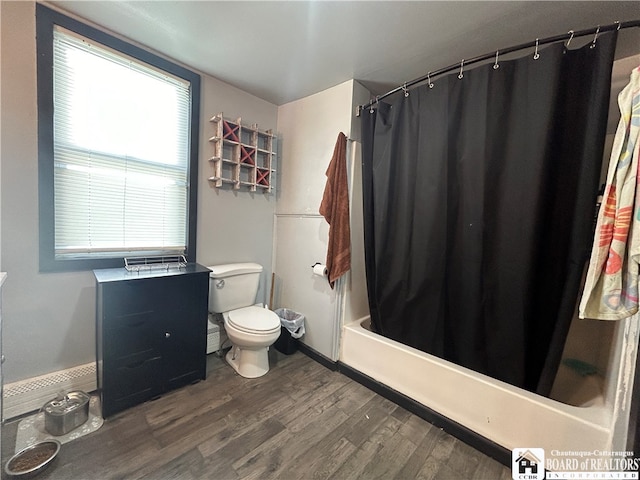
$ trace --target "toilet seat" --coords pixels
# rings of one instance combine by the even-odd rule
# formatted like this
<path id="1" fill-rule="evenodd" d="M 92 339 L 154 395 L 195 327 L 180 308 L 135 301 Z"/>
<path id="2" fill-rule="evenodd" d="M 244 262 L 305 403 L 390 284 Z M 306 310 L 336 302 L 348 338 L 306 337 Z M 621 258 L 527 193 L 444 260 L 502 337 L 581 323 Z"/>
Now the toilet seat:
<path id="1" fill-rule="evenodd" d="M 225 313 L 226 321 L 233 327 L 242 332 L 253 334 L 270 334 L 280 330 L 280 319 L 275 313 L 267 309 L 255 306 L 248 306 Z"/>

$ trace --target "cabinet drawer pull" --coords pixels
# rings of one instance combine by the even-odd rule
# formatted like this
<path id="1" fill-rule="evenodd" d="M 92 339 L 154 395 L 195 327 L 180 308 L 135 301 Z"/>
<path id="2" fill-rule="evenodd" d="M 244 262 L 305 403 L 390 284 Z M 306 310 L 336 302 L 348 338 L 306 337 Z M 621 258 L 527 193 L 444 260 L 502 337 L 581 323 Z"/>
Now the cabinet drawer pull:
<path id="1" fill-rule="evenodd" d="M 133 369 L 138 368 L 143 365 L 146 361 L 147 360 L 142 360 L 128 365 L 127 364 L 125 368 L 129 369 Z"/>
<path id="2" fill-rule="evenodd" d="M 130 369 L 134 369 L 138 368 L 142 366 L 146 363 L 151 362 L 157 359 L 159 357 L 151 357 L 153 358 L 149 358 L 128 364 L 123 368 Z"/>

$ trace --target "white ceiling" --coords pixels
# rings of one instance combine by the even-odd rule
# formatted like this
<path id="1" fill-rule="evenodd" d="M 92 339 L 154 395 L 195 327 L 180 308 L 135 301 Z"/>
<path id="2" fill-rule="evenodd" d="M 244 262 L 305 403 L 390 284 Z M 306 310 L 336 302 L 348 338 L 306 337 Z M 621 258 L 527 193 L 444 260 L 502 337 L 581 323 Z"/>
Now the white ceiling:
<path id="1" fill-rule="evenodd" d="M 311 1 L 115 1 L 59 1 L 45 2 L 97 24 L 202 72 L 213 76 L 272 103 L 280 105 L 355 78 L 377 94 L 434 70 L 501 48 L 567 32 L 624 21 L 640 19 L 640 2 L 578 1 L 554 2 L 412 1 Z M 620 32 L 632 54 L 640 51 L 640 27 Z"/>

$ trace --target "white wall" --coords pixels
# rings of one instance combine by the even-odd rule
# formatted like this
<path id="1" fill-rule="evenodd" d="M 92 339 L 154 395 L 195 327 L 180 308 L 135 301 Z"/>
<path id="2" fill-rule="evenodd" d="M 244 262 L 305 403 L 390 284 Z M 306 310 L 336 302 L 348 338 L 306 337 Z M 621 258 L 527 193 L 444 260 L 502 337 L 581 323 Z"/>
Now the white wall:
<path id="1" fill-rule="evenodd" d="M 95 361 L 95 291 L 93 273 L 85 272 L 40 274 L 38 270 L 38 214 L 35 7 L 33 2 L 2 2 L 1 7 L 1 151 L 1 254 L 3 270 L 9 274 L 3 293 L 3 352 L 7 359 L 4 367 L 5 383 L 11 382 Z M 199 171 L 197 261 L 205 265 L 233 261 L 258 261 L 267 267 L 260 296 L 264 298 L 272 251 L 272 221 L 275 205 L 275 198 L 242 191 L 221 191 L 209 186 L 207 179 L 211 172 L 208 160 L 213 148 L 208 141 L 213 128 L 207 119 L 221 111 L 232 117 L 241 116 L 249 123 L 258 123 L 261 129 L 276 127 L 277 107 L 208 76 L 202 75 L 200 164 Z"/>
<path id="2" fill-rule="evenodd" d="M 324 190 L 326 179 L 325 173 L 332 155 L 339 132 L 343 132 L 347 137 L 351 136 L 353 86 L 354 81 L 350 80 L 334 87 L 296 101 L 278 107 L 278 131 L 281 137 L 281 167 L 278 175 L 279 183 L 277 214 L 317 214 Z"/>
<path id="3" fill-rule="evenodd" d="M 345 286 L 345 303 L 342 318 L 343 323 L 346 324 L 369 315 L 369 310 L 366 280 L 364 245 L 364 223 L 362 189 L 362 171 L 360 118 L 352 116 L 352 122 L 351 135 L 354 140 L 351 151 L 349 178 L 351 233 L 351 269 L 346 277 Z M 353 105 L 363 105 L 370 99 L 370 92 L 358 82 L 354 82 L 353 99 Z"/>
<path id="4" fill-rule="evenodd" d="M 266 304 L 271 273 L 272 246 L 273 232 L 273 215 L 275 211 L 276 197 L 274 193 L 250 192 L 246 189 L 234 190 L 226 186 L 222 188 L 213 187 L 207 179 L 213 175 L 213 169 L 208 159 L 213 156 L 213 145 L 207 140 L 214 134 L 213 124 L 208 120 L 214 115 L 221 112 L 227 117 L 234 118 L 242 117 L 243 123 L 252 124 L 257 123 L 260 130 L 272 129 L 276 132 L 277 110 L 276 106 L 212 78 L 203 75 L 201 109 L 201 138 L 199 178 L 197 239 L 197 261 L 206 266 L 224 263 L 247 262 L 256 262 L 264 266 L 257 300 Z"/>
<path id="5" fill-rule="evenodd" d="M 276 243 L 274 268 L 277 278 L 275 305 L 292 309 L 305 315 L 306 321 L 306 333 L 302 340 L 307 345 L 328 358 L 337 360 L 338 353 L 337 342 L 340 325 L 338 319 L 344 301 L 341 293 L 331 289 L 325 279 L 312 275 L 311 266 L 316 262 L 325 263 L 328 239 L 328 225 L 318 212 L 326 182 L 325 173 L 331 159 L 339 131 L 352 138 L 354 90 L 360 86 L 352 80 L 308 97 L 278 107 L 278 130 L 282 138 L 281 161 L 278 185 L 278 201 L 276 211 Z M 347 151 L 352 151 L 353 146 L 350 142 Z"/>

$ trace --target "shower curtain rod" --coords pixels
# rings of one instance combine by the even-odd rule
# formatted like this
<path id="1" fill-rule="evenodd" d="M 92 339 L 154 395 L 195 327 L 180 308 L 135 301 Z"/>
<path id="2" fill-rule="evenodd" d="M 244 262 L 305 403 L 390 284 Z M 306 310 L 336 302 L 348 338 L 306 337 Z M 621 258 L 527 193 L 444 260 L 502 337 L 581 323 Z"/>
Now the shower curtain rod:
<path id="1" fill-rule="evenodd" d="M 452 72 L 465 66 L 470 65 L 497 57 L 499 55 L 505 55 L 517 51 L 557 42 L 590 35 L 594 35 L 594 45 L 600 33 L 634 27 L 640 27 L 640 20 L 633 20 L 624 22 L 617 22 L 613 24 L 604 26 L 599 26 L 588 29 L 575 32 L 571 31 L 565 34 L 553 36 L 506 48 L 472 58 L 429 73 L 395 88 L 381 95 L 378 95 L 367 103 L 362 105 L 358 105 L 356 111 L 356 116 L 360 116 L 362 112 L 365 108 L 370 108 L 381 100 L 400 91 L 405 91 L 410 87 L 446 73 Z"/>

